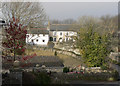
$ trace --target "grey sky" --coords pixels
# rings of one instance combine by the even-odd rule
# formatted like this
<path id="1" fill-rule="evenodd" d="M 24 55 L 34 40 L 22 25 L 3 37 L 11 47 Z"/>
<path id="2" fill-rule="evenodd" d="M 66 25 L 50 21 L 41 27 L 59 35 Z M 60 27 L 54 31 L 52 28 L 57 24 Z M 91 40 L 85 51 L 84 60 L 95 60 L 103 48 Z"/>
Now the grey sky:
<path id="1" fill-rule="evenodd" d="M 42 4 L 46 12 L 50 19 L 57 19 L 61 20 L 65 19 L 70 18 L 76 19 L 81 16 L 92 16 L 99 17 L 103 15 L 117 15 L 118 13 L 118 3 L 116 2 L 42 2 Z"/>

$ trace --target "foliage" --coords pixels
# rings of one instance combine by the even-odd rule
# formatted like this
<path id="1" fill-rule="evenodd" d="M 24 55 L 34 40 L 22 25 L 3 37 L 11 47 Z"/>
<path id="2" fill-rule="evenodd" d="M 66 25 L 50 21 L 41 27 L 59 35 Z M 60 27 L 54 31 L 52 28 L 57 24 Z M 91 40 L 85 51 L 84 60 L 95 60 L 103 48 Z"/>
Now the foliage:
<path id="1" fill-rule="evenodd" d="M 71 69 L 70 72 L 73 72 L 77 69 Z"/>
<path id="2" fill-rule="evenodd" d="M 19 22 L 18 24 L 18 19 L 16 19 L 13 17 L 9 23 L 7 28 L 6 26 L 4 33 L 5 31 L 5 39 L 4 37 L 2 44 L 4 45 L 2 46 L 10 50 L 12 54 L 13 51 L 14 53 L 14 61 L 15 59 L 15 54 L 23 54 L 25 50 L 25 42 L 27 31 L 25 26 L 23 27 Z"/>
<path id="3" fill-rule="evenodd" d="M 37 85 L 42 85 L 46 86 L 50 84 L 51 82 L 50 76 L 46 75 L 48 74 L 44 72 L 36 72 L 38 73 L 34 73 L 36 77 L 35 81 Z"/>
<path id="4" fill-rule="evenodd" d="M 116 64 L 120 66 L 120 62 L 119 62 Z"/>
<path id="5" fill-rule="evenodd" d="M 19 2 L 2 2 L 1 9 L 3 10 L 1 10 L 3 15 L 2 18 L 4 20 L 7 22 L 9 22 L 12 18 L 13 17 L 17 18 L 18 20 L 19 18 L 19 23 L 20 23 L 28 27 L 39 27 L 43 26 L 44 23 L 46 19 L 46 15 L 44 9 L 41 4 L 42 3 L 34 2 L 26 2 L 23 1 Z"/>
<path id="6" fill-rule="evenodd" d="M 57 51 L 55 51 L 54 55 L 57 56 Z"/>
<path id="7" fill-rule="evenodd" d="M 119 73 L 115 70 L 113 73 L 113 78 L 114 76 L 117 81 L 119 77 Z"/>
<path id="8" fill-rule="evenodd" d="M 107 70 L 109 68 L 107 66 L 103 65 L 101 67 L 102 70 Z"/>
<path id="9" fill-rule="evenodd" d="M 91 26 L 87 27 L 89 28 L 81 28 L 79 34 L 78 32 L 79 36 L 77 38 L 77 42 L 76 42 L 78 47 L 80 50 L 80 52 L 84 60 L 87 65 L 87 66 L 92 67 L 99 67 L 106 64 L 106 62 L 105 58 L 109 53 L 110 51 L 109 42 L 110 44 L 109 39 L 108 37 L 110 37 L 106 34 L 102 35 L 102 36 L 98 33 L 92 30 L 95 29 Z"/>
<path id="10" fill-rule="evenodd" d="M 119 63 L 115 60 L 112 60 L 113 65 L 114 64 L 115 64 Z"/>
<path id="11" fill-rule="evenodd" d="M 64 67 L 63 70 L 64 74 L 65 73 L 69 72 L 69 68 L 68 67 Z"/>
<path id="12" fill-rule="evenodd" d="M 108 81 L 108 79 L 112 77 L 113 81 L 119 80 L 118 79 L 118 72 L 116 71 L 117 72 L 112 71 L 111 73 L 109 72 L 101 72 L 93 73 L 95 72 L 81 74 L 75 73 L 70 73 L 72 74 L 68 73 L 70 74 L 66 73 L 61 74 L 63 75 L 58 75 L 58 79 L 59 79 L 65 82 L 65 81 L 69 81 L 70 82 L 74 80 L 75 82 L 75 80 L 79 81 L 77 80 L 91 81 Z M 63 76 L 64 76 L 64 77 L 63 78 Z"/>

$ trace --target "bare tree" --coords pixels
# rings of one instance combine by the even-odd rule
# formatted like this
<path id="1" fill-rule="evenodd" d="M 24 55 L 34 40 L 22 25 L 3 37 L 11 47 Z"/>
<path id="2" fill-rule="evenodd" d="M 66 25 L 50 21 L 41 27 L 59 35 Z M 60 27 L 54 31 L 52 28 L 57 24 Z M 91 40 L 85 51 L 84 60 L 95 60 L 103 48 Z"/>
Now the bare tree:
<path id="1" fill-rule="evenodd" d="M 73 19 L 72 19 L 68 18 L 70 19 L 66 19 L 61 22 L 64 24 L 74 24 L 76 21 Z"/>
<path id="2" fill-rule="evenodd" d="M 102 22 L 101 23 L 102 28 L 104 28 L 104 30 L 105 30 L 111 34 L 112 34 L 117 31 L 118 25 L 118 16 L 114 16 L 106 15 L 107 16 L 103 16 L 100 18 Z"/>
<path id="3" fill-rule="evenodd" d="M 99 23 L 100 22 L 99 18 L 90 16 L 81 16 L 83 17 L 79 17 L 75 24 L 74 23 L 73 27 L 78 33 L 80 29 L 81 28 L 87 28 L 91 26 L 95 29 L 93 30 L 96 30 L 100 28 Z"/>
<path id="4" fill-rule="evenodd" d="M 79 25 L 84 27 L 87 26 L 89 27 L 90 25 L 94 26 L 98 25 L 99 19 L 97 17 L 87 16 L 83 16 L 79 18 L 77 24 L 79 24 Z"/>
<path id="5" fill-rule="evenodd" d="M 10 21 L 14 16 L 16 20 L 17 18 L 18 20 L 17 22 L 21 23 L 23 26 L 34 27 L 38 27 L 42 26 L 46 18 L 46 15 L 44 10 L 41 4 L 42 3 L 36 2 L 2 2 L 2 9 L 1 7 L 3 16 L 2 19 L 3 19 L 7 22 L 11 22 Z"/>

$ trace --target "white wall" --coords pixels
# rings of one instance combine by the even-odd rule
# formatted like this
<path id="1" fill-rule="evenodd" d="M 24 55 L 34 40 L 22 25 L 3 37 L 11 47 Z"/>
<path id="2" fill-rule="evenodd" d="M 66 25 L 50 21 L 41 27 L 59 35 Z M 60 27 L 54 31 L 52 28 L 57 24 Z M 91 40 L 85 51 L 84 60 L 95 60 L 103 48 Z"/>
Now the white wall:
<path id="1" fill-rule="evenodd" d="M 33 44 L 38 45 L 47 45 L 49 40 L 49 35 L 48 34 L 42 35 L 44 34 L 38 34 L 40 35 L 36 34 L 32 35 L 34 34 L 26 34 L 26 43 L 31 44 L 35 43 Z M 32 41 L 33 39 L 33 43 Z M 28 36 L 28 37 L 27 38 L 27 36 Z M 38 40 L 38 41 L 37 42 L 37 40 Z"/>
<path id="2" fill-rule="evenodd" d="M 53 41 L 55 37 L 57 39 L 55 40 L 61 42 L 64 41 L 66 42 L 66 39 L 70 40 L 71 38 L 71 36 L 77 36 L 77 32 L 69 31 L 54 31 L 52 32 L 53 36 Z M 58 40 L 61 38 L 62 38 L 62 40 Z M 60 34 L 61 32 L 62 34 L 63 35 Z M 55 34 L 56 32 L 56 36 Z"/>

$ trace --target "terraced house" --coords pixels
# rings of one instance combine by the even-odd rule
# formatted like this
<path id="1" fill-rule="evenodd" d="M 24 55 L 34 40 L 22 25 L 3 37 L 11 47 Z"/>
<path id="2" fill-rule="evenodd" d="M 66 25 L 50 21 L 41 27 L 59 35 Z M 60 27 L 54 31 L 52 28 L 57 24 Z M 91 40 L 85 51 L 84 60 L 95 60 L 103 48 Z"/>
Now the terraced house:
<path id="1" fill-rule="evenodd" d="M 67 42 L 71 40 L 72 41 L 76 41 L 72 38 L 75 36 L 77 36 L 77 32 L 73 31 L 72 29 L 72 25 L 70 24 L 54 24 L 50 25 L 50 36 L 53 40 L 54 43 L 63 42 Z"/>
<path id="2" fill-rule="evenodd" d="M 28 33 L 26 37 L 26 42 L 27 44 L 38 45 L 47 46 L 48 42 L 51 41 L 54 43 L 64 42 L 75 41 L 73 38 L 75 36 L 77 36 L 77 32 L 73 31 L 72 29 L 72 25 L 70 24 L 50 24 L 50 22 L 48 22 L 48 24 L 47 28 L 31 28 L 29 32 L 28 30 Z"/>
<path id="3" fill-rule="evenodd" d="M 49 30 L 48 32 L 47 28 L 30 28 L 32 29 L 28 30 L 28 33 L 26 35 L 26 43 L 29 44 L 34 45 L 47 46 L 49 39 Z"/>

